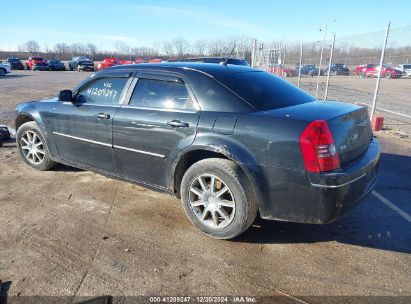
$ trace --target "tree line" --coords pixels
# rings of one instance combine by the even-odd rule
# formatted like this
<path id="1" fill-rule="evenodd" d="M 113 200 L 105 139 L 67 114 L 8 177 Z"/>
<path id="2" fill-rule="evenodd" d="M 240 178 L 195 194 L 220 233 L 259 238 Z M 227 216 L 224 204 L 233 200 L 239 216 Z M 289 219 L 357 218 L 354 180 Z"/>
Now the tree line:
<path id="1" fill-rule="evenodd" d="M 62 42 L 57 43 L 52 47 L 45 46 L 41 47 L 37 41 L 33 40 L 28 41 L 18 46 L 18 52 L 0 52 L 0 58 L 14 56 L 24 59 L 29 56 L 37 55 L 52 59 L 68 60 L 72 57 L 80 55 L 87 56 L 96 61 L 101 60 L 106 57 L 117 57 L 121 59 L 132 60 L 139 58 L 146 60 L 157 58 L 164 59 L 177 59 L 200 56 L 226 56 L 232 52 L 232 57 L 243 58 L 251 62 L 254 43 L 254 39 L 250 37 L 232 37 L 209 39 L 201 39 L 191 43 L 182 37 L 155 43 L 151 47 L 139 46 L 132 47 L 123 41 L 116 41 L 111 50 L 104 50 L 91 43 L 84 44 L 79 42 L 70 44 Z M 293 65 L 299 62 L 300 48 L 300 43 L 286 43 L 282 41 L 274 41 L 263 43 L 259 41 L 256 45 L 256 56 L 268 56 L 272 63 L 278 63 L 278 57 L 283 56 L 281 63 Z M 333 62 L 343 63 L 351 65 L 366 63 L 378 63 L 381 50 L 375 47 L 368 48 L 342 45 L 334 48 Z M 411 46 L 400 47 L 387 49 L 385 63 L 411 63 Z M 315 42 L 303 43 L 303 63 L 317 64 L 320 54 L 320 42 Z M 330 52 L 330 45 L 326 44 L 324 51 L 324 58 L 323 62 L 327 62 Z"/>
<path id="2" fill-rule="evenodd" d="M 27 55 L 31 56 L 36 55 L 54 59 L 68 60 L 73 56 L 83 55 L 88 56 L 95 60 L 100 60 L 106 57 L 118 57 L 121 59 L 126 59 L 133 60 L 137 58 L 150 59 L 156 58 L 167 59 L 175 58 L 178 59 L 194 56 L 226 56 L 232 51 L 235 44 L 234 57 L 250 58 L 252 49 L 253 39 L 249 37 L 237 38 L 218 38 L 209 40 L 203 39 L 190 43 L 184 38 L 179 37 L 168 41 L 154 43 L 152 47 L 147 47 L 143 46 L 139 47 L 131 47 L 123 41 L 116 41 L 111 50 L 99 49 L 94 43 L 87 43 L 85 44 L 78 42 L 70 44 L 62 42 L 57 43 L 52 47 L 44 46 L 43 48 L 36 40 L 30 40 L 18 46 L 18 52 L 8 52 L 15 54 Z"/>

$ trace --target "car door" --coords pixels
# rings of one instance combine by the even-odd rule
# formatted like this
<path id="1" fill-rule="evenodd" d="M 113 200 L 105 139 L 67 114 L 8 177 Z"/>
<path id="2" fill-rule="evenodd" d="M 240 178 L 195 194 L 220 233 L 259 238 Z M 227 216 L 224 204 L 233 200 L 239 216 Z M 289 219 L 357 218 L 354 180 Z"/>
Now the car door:
<path id="1" fill-rule="evenodd" d="M 122 105 L 115 115 L 113 123 L 113 145 L 116 165 L 119 173 L 126 178 L 162 188 L 167 186 L 167 169 L 180 151 L 191 144 L 195 138 L 200 111 L 194 95 L 187 81 L 181 76 L 169 75 L 161 73 L 149 73 L 145 72 L 138 75 L 129 90 L 129 104 Z"/>
<path id="2" fill-rule="evenodd" d="M 53 140 L 58 156 L 64 160 L 76 163 L 109 172 L 115 172 L 115 167 L 113 158 L 112 139 L 112 120 L 124 96 L 126 90 L 131 82 L 130 74 L 124 73 L 118 73 L 106 74 L 86 82 L 73 96 L 73 102 L 61 102 L 53 112 L 52 123 L 51 122 Z"/>

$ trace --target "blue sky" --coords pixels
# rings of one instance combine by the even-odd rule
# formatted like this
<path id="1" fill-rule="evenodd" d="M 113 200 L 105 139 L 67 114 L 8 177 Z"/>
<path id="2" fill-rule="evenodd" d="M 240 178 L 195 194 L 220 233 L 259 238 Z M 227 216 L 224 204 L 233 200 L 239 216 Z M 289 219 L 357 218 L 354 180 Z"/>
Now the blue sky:
<path id="1" fill-rule="evenodd" d="M 183 37 L 192 42 L 196 40 L 230 36 L 250 36 L 264 41 L 279 40 L 285 37 L 290 41 L 308 40 L 319 40 L 321 35 L 319 29 L 324 26 L 325 20 L 330 19 L 329 29 L 336 32 L 339 37 L 384 29 L 388 21 L 392 21 L 392 26 L 400 26 L 411 25 L 410 13 L 411 9 L 411 0 L 388 1 L 354 0 L 335 1 L 309 0 L 303 1 L 235 0 L 186 1 L 168 0 L 151 1 L 143 0 L 139 1 L 125 0 L 110 1 L 102 0 L 38 1 L 9 0 L 2 3 L 2 19 L 0 29 L 0 50 L 15 50 L 19 44 L 32 39 L 37 40 L 43 48 L 46 44 L 50 48 L 59 42 L 73 43 L 78 42 L 86 43 L 93 42 L 98 48 L 111 49 L 116 41 L 123 41 L 132 47 L 151 46 L 157 42 Z"/>

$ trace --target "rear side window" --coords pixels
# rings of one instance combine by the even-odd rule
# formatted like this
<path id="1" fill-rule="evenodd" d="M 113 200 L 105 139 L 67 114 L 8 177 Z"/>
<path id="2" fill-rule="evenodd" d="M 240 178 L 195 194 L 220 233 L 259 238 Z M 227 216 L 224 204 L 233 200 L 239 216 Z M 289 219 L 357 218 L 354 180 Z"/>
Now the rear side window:
<path id="1" fill-rule="evenodd" d="M 176 109 L 195 109 L 194 105 L 190 95 L 184 83 L 180 82 L 140 78 L 138 81 L 130 100 L 130 105 L 153 108 Z"/>
<path id="2" fill-rule="evenodd" d="M 262 111 L 292 106 L 314 101 L 316 99 L 307 93 L 286 81 L 269 73 L 261 71 L 257 71 L 253 72 L 247 72 L 226 74 L 215 78 L 222 83 L 258 110 Z"/>
<path id="3" fill-rule="evenodd" d="M 120 103 L 120 97 L 123 90 L 129 78 L 101 78 L 103 79 L 98 79 L 89 85 L 79 91 L 77 95 L 77 102 L 89 104 L 108 105 L 116 105 Z"/>

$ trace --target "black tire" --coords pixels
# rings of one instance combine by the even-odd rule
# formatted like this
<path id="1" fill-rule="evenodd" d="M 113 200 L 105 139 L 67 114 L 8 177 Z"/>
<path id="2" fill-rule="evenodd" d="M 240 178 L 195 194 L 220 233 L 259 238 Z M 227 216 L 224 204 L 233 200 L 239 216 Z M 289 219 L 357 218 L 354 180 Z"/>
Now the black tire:
<path id="1" fill-rule="evenodd" d="M 202 160 L 194 164 L 187 170 L 182 179 L 180 191 L 182 203 L 186 213 L 192 223 L 200 230 L 204 233 L 215 238 L 222 239 L 231 239 L 239 235 L 249 228 L 255 219 L 258 211 L 257 203 L 251 187 L 246 176 L 239 166 L 234 162 L 226 159 L 212 158 Z M 198 214 L 201 210 L 196 211 L 193 209 L 202 207 L 193 207 L 190 202 L 190 193 L 193 193 L 190 189 L 199 178 L 208 175 L 214 176 L 221 183 L 219 189 L 216 182 L 216 190 L 220 190 L 227 185 L 228 189 L 228 195 L 232 196 L 235 207 L 230 215 L 230 220 L 227 225 L 218 226 L 225 223 L 220 213 L 217 227 L 212 227 L 200 219 Z M 218 211 L 226 207 L 219 206 Z M 203 214 L 206 214 L 204 204 Z M 208 182 L 205 178 L 204 181 L 209 186 Z M 210 204 L 209 198 L 207 205 Z"/>
<path id="2" fill-rule="evenodd" d="M 1 68 L 0 69 L 0 77 L 5 76 L 7 72 L 6 71 L 5 69 Z"/>
<path id="3" fill-rule="evenodd" d="M 16 135 L 16 141 L 18 150 L 21 156 L 25 163 L 34 168 L 38 170 L 45 171 L 50 169 L 56 165 L 56 163 L 50 157 L 49 151 L 43 134 L 41 130 L 38 126 L 36 122 L 31 121 L 25 123 L 18 128 Z M 28 131 L 37 135 L 39 139 L 42 143 L 42 149 L 44 156 L 41 162 L 36 164 L 30 161 L 23 150 L 22 146 L 25 144 L 23 138 Z"/>
<path id="4" fill-rule="evenodd" d="M 388 72 L 389 73 L 385 73 L 384 77 L 387 78 L 392 78 L 392 74 Z"/>

